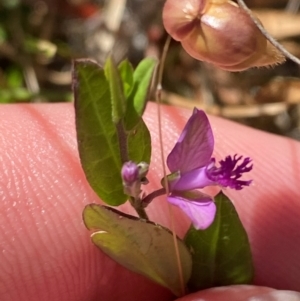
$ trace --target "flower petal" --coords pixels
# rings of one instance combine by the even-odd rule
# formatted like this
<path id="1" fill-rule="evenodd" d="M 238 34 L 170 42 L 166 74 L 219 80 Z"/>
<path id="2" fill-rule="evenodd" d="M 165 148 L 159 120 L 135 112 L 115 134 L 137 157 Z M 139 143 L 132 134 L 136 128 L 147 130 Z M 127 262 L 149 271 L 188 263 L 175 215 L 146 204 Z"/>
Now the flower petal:
<path id="1" fill-rule="evenodd" d="M 244 173 L 246 173 L 252 170 L 253 166 L 251 163 L 252 160 L 248 157 L 244 158 L 237 155 L 232 156 L 228 156 L 223 160 L 219 161 L 220 167 L 215 166 L 215 158 L 210 159 L 213 164 L 208 168 L 206 173 L 208 178 L 212 181 L 223 187 L 229 187 L 233 189 L 240 190 L 245 186 L 249 186 L 253 180 L 240 180 Z M 241 159 L 243 163 L 238 164 Z M 176 185 L 177 188 L 177 182 Z"/>
<path id="2" fill-rule="evenodd" d="M 189 119 L 175 146 L 169 155 L 167 159 L 167 164 L 171 172 L 179 171 L 179 169 L 181 173 L 197 168 L 202 167 L 208 163 L 212 155 L 214 144 L 214 140 L 212 130 L 206 114 L 202 111 L 195 108 L 192 115 Z"/>
<path id="3" fill-rule="evenodd" d="M 197 230 L 202 229 L 206 229 L 211 225 L 214 220 L 215 215 L 216 211 L 216 207 L 215 204 L 210 196 L 201 193 L 197 191 L 188 192 L 189 195 L 197 193 L 198 198 L 196 199 L 185 198 L 183 193 L 174 192 L 167 198 L 169 203 L 179 207 L 191 220 L 194 226 Z"/>
<path id="4" fill-rule="evenodd" d="M 123 182 L 123 184 L 128 186 L 131 185 L 138 180 L 139 180 L 139 169 L 137 164 L 131 161 L 129 161 L 124 163 L 121 170 L 121 174 Z"/>
<path id="5" fill-rule="evenodd" d="M 205 167 L 198 168 L 190 171 L 183 174 L 180 174 L 180 177 L 175 178 L 173 181 L 169 181 L 169 185 L 170 191 L 175 191 L 173 190 L 181 191 L 185 191 L 204 188 L 204 187 L 212 185 L 216 185 L 217 183 L 207 177 L 207 173 L 206 172 L 207 166 L 203 166 Z"/>

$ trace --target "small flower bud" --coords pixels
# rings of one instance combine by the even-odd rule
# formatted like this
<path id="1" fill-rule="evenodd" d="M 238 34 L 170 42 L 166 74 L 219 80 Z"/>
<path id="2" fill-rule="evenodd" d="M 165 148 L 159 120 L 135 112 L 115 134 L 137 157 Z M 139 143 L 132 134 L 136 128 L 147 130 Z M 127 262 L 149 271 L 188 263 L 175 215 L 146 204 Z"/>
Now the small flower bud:
<path id="1" fill-rule="evenodd" d="M 149 170 L 149 164 L 145 162 L 141 162 L 138 164 L 139 172 L 139 177 L 140 179 L 142 184 L 148 184 L 149 182 L 147 178 L 146 177 L 147 174 Z"/>
<path id="2" fill-rule="evenodd" d="M 250 16 L 234 2 L 226 0 L 167 0 L 163 10 L 163 20 L 165 28 L 170 35 L 176 40 L 180 41 L 184 49 L 194 58 L 217 65 L 219 68 L 230 71 L 241 71 L 253 67 L 265 66 L 280 63 L 284 61 L 284 57 L 274 46 L 269 43 L 256 26 Z"/>
<path id="3" fill-rule="evenodd" d="M 136 199 L 138 199 L 141 192 L 141 185 L 144 184 L 148 184 L 148 181 L 146 177 L 147 174 L 149 169 L 149 165 L 145 162 L 141 162 L 137 164 L 131 161 L 128 161 L 123 164 L 121 172 L 121 176 L 123 181 L 124 193 L 135 198 Z"/>
<path id="4" fill-rule="evenodd" d="M 139 180 L 139 168 L 137 164 L 131 161 L 129 161 L 124 163 L 121 171 L 121 175 L 123 180 L 124 185 L 128 185 L 127 186 L 131 185 L 138 180 Z"/>

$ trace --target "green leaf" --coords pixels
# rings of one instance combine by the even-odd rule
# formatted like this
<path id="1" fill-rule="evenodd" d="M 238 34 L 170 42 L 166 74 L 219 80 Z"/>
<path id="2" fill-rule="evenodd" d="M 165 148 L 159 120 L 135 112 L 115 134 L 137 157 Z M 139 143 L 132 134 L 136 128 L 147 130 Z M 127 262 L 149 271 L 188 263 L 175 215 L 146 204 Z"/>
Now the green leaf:
<path id="1" fill-rule="evenodd" d="M 8 88 L 14 89 L 16 88 L 23 87 L 23 75 L 22 70 L 17 67 L 13 66 L 7 70 L 6 79 L 7 77 L 7 84 Z"/>
<path id="2" fill-rule="evenodd" d="M 104 202 L 110 205 L 119 205 L 125 202 L 127 198 L 123 192 L 123 187 L 120 172 L 122 165 L 120 154 L 118 137 L 115 125 L 112 120 L 111 107 L 111 100 L 108 83 L 103 70 L 99 65 L 89 60 L 76 60 L 74 64 L 73 77 L 73 87 L 75 99 L 75 110 L 78 147 L 81 163 L 88 181 L 94 190 Z"/>
<path id="3" fill-rule="evenodd" d="M 7 31 L 3 25 L 1 23 L 0 25 L 0 44 L 4 43 L 7 39 L 8 37 Z"/>
<path id="4" fill-rule="evenodd" d="M 5 89 L 1 88 L 0 91 L 0 101 L 1 105 L 3 103 L 12 103 L 16 100 L 14 100 L 12 95 L 12 91 L 8 89 Z"/>
<path id="5" fill-rule="evenodd" d="M 150 91 L 151 83 L 156 65 L 157 65 L 157 60 L 153 58 L 144 58 L 146 59 L 142 60 L 135 70 L 133 78 L 134 78 L 134 87 L 131 96 L 133 99 L 134 106 L 136 110 L 140 117 L 143 114 L 148 95 Z"/>
<path id="6" fill-rule="evenodd" d="M 157 63 L 156 59 L 152 58 L 145 58 L 137 67 L 134 72 L 133 79 L 133 87 L 127 101 L 127 107 L 125 121 L 125 125 L 126 129 L 132 129 L 138 122 L 144 111 L 147 100 L 150 92 L 151 84 L 155 68 Z"/>
<path id="7" fill-rule="evenodd" d="M 119 71 L 116 66 L 114 60 L 110 57 L 109 57 L 106 62 L 105 67 L 105 74 L 109 83 L 111 100 L 112 108 L 112 114 L 113 122 L 117 124 L 120 120 L 124 117 L 126 109 L 126 101 L 125 96 L 123 90 L 123 85 Z"/>
<path id="8" fill-rule="evenodd" d="M 38 39 L 31 37 L 27 37 L 27 38 L 24 42 L 24 50 L 29 53 L 42 56 L 46 59 L 50 59 L 54 57 L 57 51 L 57 46 L 53 43 L 47 40 Z"/>
<path id="9" fill-rule="evenodd" d="M 181 292 L 175 253 L 172 233 L 168 230 L 157 224 L 128 215 L 111 208 L 95 204 L 90 204 L 85 207 L 83 214 L 83 219 L 87 228 L 95 231 L 91 236 L 93 242 L 97 246 L 110 257 L 117 262 L 130 270 L 145 276 L 165 287 L 169 288 L 175 295 L 179 296 Z M 184 243 L 179 239 L 177 239 L 182 266 L 184 283 L 190 278 L 192 262 L 190 253 Z"/>
<path id="10" fill-rule="evenodd" d="M 131 161 L 138 162 L 138 163 L 143 161 L 149 163 L 150 163 L 151 151 L 151 138 L 150 133 L 147 127 L 142 118 L 141 117 L 139 123 L 135 126 L 134 130 L 130 131 L 128 135 L 128 155 Z"/>
<path id="11" fill-rule="evenodd" d="M 133 86 L 133 75 L 134 71 L 132 66 L 127 59 L 125 60 L 124 60 L 119 64 L 118 68 L 123 84 L 123 89 L 126 99 L 128 98 L 132 90 Z"/>
<path id="12" fill-rule="evenodd" d="M 32 94 L 25 88 L 21 87 L 17 87 L 17 88 L 12 89 L 12 95 L 15 101 L 23 101 L 30 100 L 30 97 L 32 97 Z"/>
<path id="13" fill-rule="evenodd" d="M 195 291 L 211 287 L 238 284 L 248 284 L 252 282 L 253 276 L 253 266 L 250 246 L 246 232 L 231 201 L 221 192 L 215 199 L 217 210 L 216 216 L 212 225 L 207 230 L 197 230 L 192 226 L 186 235 L 184 240 L 189 248 L 192 252 L 193 262 L 193 266 L 192 275 L 188 284 L 191 291 Z"/>
<path id="14" fill-rule="evenodd" d="M 1 4 L 5 7 L 3 8 L 10 9 L 14 9 L 21 4 L 21 0 L 2 0 L 2 3 Z"/>
<path id="15" fill-rule="evenodd" d="M 127 147 L 128 154 L 128 158 L 133 161 L 138 162 L 144 161 L 148 163 L 150 162 L 151 152 L 151 139 L 149 131 L 141 116 L 138 116 L 137 120 L 135 123 L 135 127 L 128 131 L 123 127 L 123 123 L 119 125 L 119 130 L 122 126 L 122 132 L 126 133 Z M 119 64 L 118 68 L 123 84 L 123 89 L 127 99 L 132 92 L 134 84 L 134 79 L 133 77 L 134 71 L 131 64 L 126 59 Z M 135 110 L 132 106 L 130 110 Z M 137 75 L 139 72 L 135 74 Z"/>

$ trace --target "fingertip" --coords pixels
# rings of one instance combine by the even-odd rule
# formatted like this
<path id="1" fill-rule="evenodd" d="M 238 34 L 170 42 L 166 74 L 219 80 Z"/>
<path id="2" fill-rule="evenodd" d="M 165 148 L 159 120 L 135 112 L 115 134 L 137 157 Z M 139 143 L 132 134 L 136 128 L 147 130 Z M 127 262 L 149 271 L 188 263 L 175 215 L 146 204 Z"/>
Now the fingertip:
<path id="1" fill-rule="evenodd" d="M 275 290 L 271 288 L 265 287 L 245 285 L 233 285 L 235 286 L 230 286 L 213 288 L 197 292 L 176 300 L 179 301 L 222 301 L 226 300 L 235 301 L 241 301 L 243 300 L 254 301 L 300 301 L 300 293 L 291 291 L 285 291 Z"/>

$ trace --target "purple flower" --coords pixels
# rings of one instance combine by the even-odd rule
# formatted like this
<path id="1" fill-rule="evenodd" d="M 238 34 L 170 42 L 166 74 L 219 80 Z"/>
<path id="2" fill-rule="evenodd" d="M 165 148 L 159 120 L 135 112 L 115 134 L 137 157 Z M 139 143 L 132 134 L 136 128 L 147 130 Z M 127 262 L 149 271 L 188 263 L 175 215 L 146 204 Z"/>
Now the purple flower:
<path id="1" fill-rule="evenodd" d="M 168 176 L 168 181 L 170 192 L 168 199 L 170 203 L 179 207 L 190 217 L 196 229 L 204 229 L 210 226 L 214 219 L 216 211 L 216 207 L 212 197 L 202 193 L 198 190 L 207 186 L 214 185 L 240 190 L 245 186 L 249 186 L 252 181 L 241 180 L 243 173 L 248 172 L 252 169 L 251 159 L 235 155 L 233 157 L 229 156 L 219 162 L 219 166 L 216 165 L 216 160 L 211 157 L 214 149 L 214 140 L 212 130 L 207 117 L 203 111 L 194 109 L 193 114 L 188 121 L 175 146 L 167 158 L 167 164 L 171 172 Z"/>

